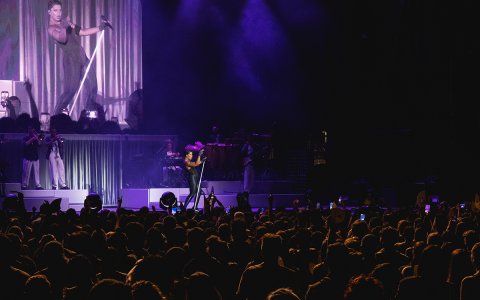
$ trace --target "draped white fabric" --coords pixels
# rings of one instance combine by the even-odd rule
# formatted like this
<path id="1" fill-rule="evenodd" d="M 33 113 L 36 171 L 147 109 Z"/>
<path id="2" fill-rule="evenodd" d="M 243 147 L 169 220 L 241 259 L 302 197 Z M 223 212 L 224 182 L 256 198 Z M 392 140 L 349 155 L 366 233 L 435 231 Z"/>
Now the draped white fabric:
<path id="1" fill-rule="evenodd" d="M 125 123 L 128 96 L 142 85 L 142 43 L 141 0 L 63 0 L 63 16 L 69 16 L 73 23 L 85 28 L 98 26 L 101 14 L 107 16 L 112 23 L 114 30 L 106 30 L 103 41 L 99 41 L 100 34 L 85 37 L 81 37 L 81 43 L 90 59 L 98 42 L 99 47 L 94 61 L 98 87 L 98 94 L 97 101 L 106 109 L 106 120 L 117 117 L 120 123 Z M 48 35 L 47 30 L 49 20 L 47 10 L 48 0 L 19 0 L 19 25 L 20 37 L 19 41 L 20 57 L 20 81 L 29 80 L 32 84 L 32 90 L 40 113 L 44 112 L 53 113 L 57 98 L 61 95 L 63 75 L 62 66 L 62 52 Z M 74 121 L 78 119 L 79 114 L 85 105 L 85 98 L 80 94 L 71 116 Z"/>

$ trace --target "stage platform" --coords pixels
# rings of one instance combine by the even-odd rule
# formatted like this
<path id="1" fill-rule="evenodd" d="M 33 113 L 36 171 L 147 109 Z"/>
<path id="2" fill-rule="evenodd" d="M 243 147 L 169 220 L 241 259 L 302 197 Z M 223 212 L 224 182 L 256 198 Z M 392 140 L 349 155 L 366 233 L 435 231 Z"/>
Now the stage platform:
<path id="1" fill-rule="evenodd" d="M 34 207 L 38 210 L 42 204 L 46 201 L 50 203 L 51 202 L 56 199 L 61 198 L 61 210 L 64 211 L 70 208 L 74 208 L 83 207 L 84 200 L 88 194 L 88 190 L 52 190 L 48 189 L 42 190 L 29 190 L 31 189 L 21 190 L 21 183 L 4 183 L 2 187 L 5 197 L 12 193 L 19 192 L 23 193 L 24 197 L 24 201 L 25 207 L 28 212 L 31 212 L 33 207 Z"/>
<path id="2" fill-rule="evenodd" d="M 172 192 L 180 202 L 184 202 L 189 193 L 189 188 L 152 188 L 150 189 L 123 189 L 123 206 L 128 209 L 136 210 L 142 207 L 148 207 L 155 206 L 156 210 L 160 209 L 159 201 L 163 193 Z M 304 194 L 292 194 L 272 193 L 274 199 L 273 204 L 274 207 L 291 207 L 293 201 L 298 199 L 301 203 L 304 202 Z M 268 197 L 270 193 L 249 194 L 249 203 L 254 208 L 268 207 Z M 237 193 L 215 193 L 216 198 L 226 207 L 233 207 L 237 206 Z M 203 209 L 203 194 L 200 198 L 198 207 Z M 188 208 L 193 207 L 193 202 L 191 202 Z M 207 195 L 208 195 L 207 189 L 203 189 Z"/>
<path id="3" fill-rule="evenodd" d="M 274 207 L 291 207 L 293 200 L 299 199 L 302 203 L 304 200 L 304 194 L 300 193 L 293 182 L 284 180 L 279 181 L 257 181 L 252 192 L 249 197 L 249 203 L 253 208 L 268 207 L 268 197 L 271 193 L 274 197 Z M 152 205 L 159 210 L 159 200 L 163 193 L 168 192 L 172 192 L 176 197 L 178 201 L 184 202 L 189 193 L 189 189 L 185 187 L 165 187 L 163 188 L 134 188 L 122 190 L 123 206 L 129 209 L 137 209 L 141 207 L 147 207 L 151 208 Z M 199 208 L 203 208 L 203 194 L 209 195 L 213 191 L 218 200 L 226 207 L 232 207 L 237 206 L 237 194 L 243 191 L 243 181 L 210 181 L 206 180 L 202 182 L 201 197 L 199 203 Z M 193 208 L 193 202 L 188 206 Z"/>
<path id="4" fill-rule="evenodd" d="M 24 196 L 25 208 L 30 212 L 33 207 L 39 208 L 45 201 L 50 202 L 61 197 L 61 210 L 65 211 L 70 208 L 80 211 L 83 206 L 84 201 L 89 192 L 85 189 L 59 190 L 52 190 L 48 189 L 42 190 L 21 190 L 20 183 L 4 183 L 2 186 L 2 191 L 5 195 L 16 192 L 22 192 Z M 161 210 L 159 204 L 159 200 L 164 193 L 168 192 L 172 192 L 180 202 L 184 202 L 189 193 L 189 189 L 184 187 L 170 187 L 168 188 L 125 188 L 120 191 L 123 201 L 123 207 L 127 209 L 137 210 L 143 207 L 148 207 L 150 210 L 153 205 L 157 210 Z M 258 186 L 249 196 L 249 202 L 252 208 L 264 208 L 268 206 L 268 196 L 271 194 L 274 198 L 273 206 L 277 208 L 280 207 L 292 207 L 293 200 L 299 200 L 302 204 L 304 201 L 304 194 L 292 192 L 291 186 L 277 182 L 261 182 Z M 208 195 L 213 191 L 218 200 L 226 207 L 234 207 L 238 205 L 237 200 L 237 194 L 242 191 L 242 181 L 204 181 L 202 184 L 201 195 L 198 207 L 203 209 L 203 204 L 204 194 Z M 115 209 L 116 203 L 113 204 L 104 202 L 104 207 L 111 209 Z M 193 202 L 190 202 L 189 208 L 193 207 Z"/>

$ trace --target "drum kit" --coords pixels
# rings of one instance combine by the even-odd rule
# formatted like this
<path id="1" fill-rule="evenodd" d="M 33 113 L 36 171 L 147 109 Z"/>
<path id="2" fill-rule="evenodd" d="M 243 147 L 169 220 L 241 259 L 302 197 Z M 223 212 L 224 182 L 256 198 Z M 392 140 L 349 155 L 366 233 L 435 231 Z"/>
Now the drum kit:
<path id="1" fill-rule="evenodd" d="M 243 164 L 241 151 L 244 140 L 244 137 L 238 140 L 227 139 L 222 143 L 217 142 L 204 144 L 198 140 L 193 144 L 188 144 L 185 148 L 186 151 L 197 152 L 204 150 L 204 156 L 208 158 L 208 162 L 205 166 L 207 173 L 207 175 L 211 180 L 213 176 L 216 179 L 234 178 L 239 177 L 243 169 Z M 252 133 L 250 135 L 257 147 L 255 148 L 261 148 L 262 150 L 257 150 L 257 156 L 264 156 L 271 151 L 264 150 L 266 148 L 270 150 L 271 135 L 265 134 Z M 263 160 L 257 157 L 257 162 Z"/>
<path id="2" fill-rule="evenodd" d="M 209 156 L 209 164 L 208 168 L 212 169 L 225 170 L 223 171 L 237 169 L 241 166 L 241 158 L 240 154 L 241 146 L 237 144 L 213 143 L 208 143 L 205 147 L 205 153 L 208 158 Z"/>

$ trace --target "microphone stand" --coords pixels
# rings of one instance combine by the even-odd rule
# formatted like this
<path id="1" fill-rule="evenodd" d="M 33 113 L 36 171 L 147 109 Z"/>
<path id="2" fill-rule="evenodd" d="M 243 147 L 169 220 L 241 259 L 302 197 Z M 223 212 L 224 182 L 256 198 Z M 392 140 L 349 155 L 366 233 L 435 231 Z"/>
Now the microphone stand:
<path id="1" fill-rule="evenodd" d="M 103 39 L 105 31 L 103 30 L 102 29 L 100 36 L 101 37 L 97 39 L 97 42 L 93 53 L 91 58 L 90 59 L 87 67 L 83 75 L 80 85 L 78 89 L 74 95 L 74 98 L 72 106 L 69 111 L 69 115 L 71 115 L 81 91 L 94 59 L 101 43 Z M 113 27 L 106 16 L 102 15 L 101 19 L 105 26 L 108 27 L 113 30 Z"/>
<path id="2" fill-rule="evenodd" d="M 206 160 L 206 156 L 202 164 L 202 167 L 199 182 L 197 187 L 197 191 L 193 208 L 195 210 L 197 210 L 199 199 L 199 193 L 201 188 L 201 184 L 203 175 L 204 168 Z"/>
<path id="3" fill-rule="evenodd" d="M 71 115 L 75 106 L 76 103 L 81 90 L 83 86 L 91 66 L 101 42 L 104 36 L 104 31 L 102 31 L 98 40 L 97 38 L 97 43 L 94 50 L 93 54 L 84 73 L 79 87 L 74 96 L 74 98 L 72 106 L 69 111 L 69 115 Z"/>

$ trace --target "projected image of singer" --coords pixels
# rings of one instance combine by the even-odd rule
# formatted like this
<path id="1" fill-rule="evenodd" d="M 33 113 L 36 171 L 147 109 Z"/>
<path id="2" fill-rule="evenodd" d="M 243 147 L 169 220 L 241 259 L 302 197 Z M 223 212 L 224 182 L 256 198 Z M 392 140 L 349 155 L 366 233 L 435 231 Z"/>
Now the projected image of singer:
<path id="1" fill-rule="evenodd" d="M 90 28 L 82 28 L 78 25 L 72 23 L 69 17 L 62 18 L 62 3 L 57 0 L 53 0 L 48 3 L 49 24 L 48 29 L 49 35 L 56 41 L 63 54 L 63 69 L 64 73 L 63 82 L 63 93 L 57 101 L 54 114 L 60 114 L 72 101 L 79 87 L 89 62 L 84 49 L 80 43 L 80 36 L 87 36 L 95 34 L 102 31 L 106 28 L 113 28 L 106 18 L 102 16 L 101 22 L 99 26 Z M 86 110 L 97 110 L 100 120 L 104 113 L 103 108 L 95 101 L 97 93 L 97 83 L 95 70 L 92 63 L 85 80 L 84 87 L 87 95 Z"/>
<path id="2" fill-rule="evenodd" d="M 203 150 L 200 150 L 198 154 L 197 159 L 193 162 L 193 152 L 190 150 L 186 150 L 185 153 L 184 164 L 188 174 L 189 194 L 185 200 L 184 207 L 186 208 L 192 199 L 194 199 L 194 206 L 195 204 L 195 198 L 198 193 L 199 175 L 196 167 L 202 164 L 205 160 L 202 160 Z"/>

